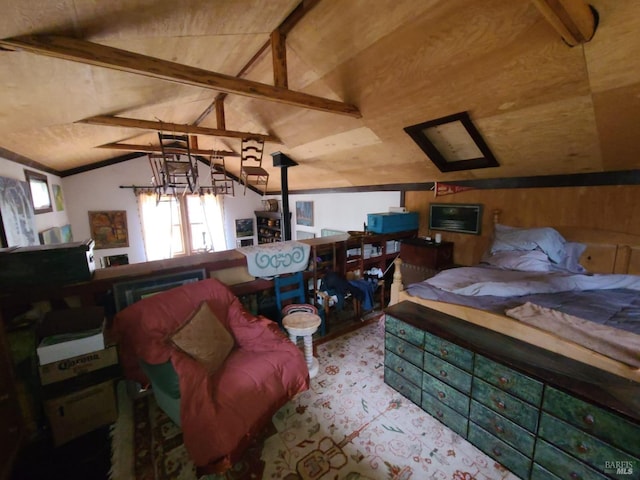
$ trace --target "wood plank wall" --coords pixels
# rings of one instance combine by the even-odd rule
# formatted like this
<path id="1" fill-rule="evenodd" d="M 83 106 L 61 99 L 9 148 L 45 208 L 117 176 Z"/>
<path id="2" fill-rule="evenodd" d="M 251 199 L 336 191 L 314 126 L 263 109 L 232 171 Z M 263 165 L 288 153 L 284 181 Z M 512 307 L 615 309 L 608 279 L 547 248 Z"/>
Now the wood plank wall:
<path id="1" fill-rule="evenodd" d="M 482 232 L 480 236 L 442 232 L 442 239 L 455 242 L 454 261 L 462 265 L 472 265 L 478 262 L 482 254 L 488 247 L 492 230 L 492 210 L 501 209 L 500 223 L 515 226 L 580 226 L 636 234 L 640 235 L 640 185 L 616 186 L 562 187 L 482 190 L 472 190 L 451 195 L 436 197 L 433 191 L 410 191 L 405 193 L 405 207 L 410 211 L 420 212 L 419 236 L 435 235 L 428 230 L 428 211 L 430 203 L 481 203 L 484 209 L 482 227 Z"/>

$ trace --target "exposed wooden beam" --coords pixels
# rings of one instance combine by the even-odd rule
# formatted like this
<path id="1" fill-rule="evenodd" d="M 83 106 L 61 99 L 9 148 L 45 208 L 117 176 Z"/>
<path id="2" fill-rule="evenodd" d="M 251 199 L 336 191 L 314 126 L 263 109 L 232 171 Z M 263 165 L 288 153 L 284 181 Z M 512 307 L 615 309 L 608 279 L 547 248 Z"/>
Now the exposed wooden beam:
<path id="1" fill-rule="evenodd" d="M 52 35 L 29 35 L 0 40 L 0 46 L 66 60 L 128 72 L 187 85 L 216 90 L 289 105 L 359 118 L 361 114 L 355 106 L 340 102 L 295 91 L 205 70 L 82 40 Z"/>
<path id="2" fill-rule="evenodd" d="M 532 0 L 533 3 L 556 31 L 558 32 L 568 45 L 575 46 L 590 41 L 594 34 L 597 27 L 597 13 L 585 0 Z"/>
<path id="3" fill-rule="evenodd" d="M 260 138 L 266 142 L 282 143 L 277 137 L 266 134 L 260 134 L 248 132 L 233 131 L 179 124 L 144 120 L 115 116 L 95 116 L 77 122 L 94 125 L 133 128 L 147 130 L 176 132 L 194 135 L 198 135 L 239 138 Z"/>
<path id="4" fill-rule="evenodd" d="M 288 16 L 280 25 L 277 30 L 287 35 L 293 28 L 304 16 L 308 12 L 319 3 L 320 0 L 303 0 Z M 243 77 L 248 71 L 267 50 L 271 44 L 271 39 L 262 45 L 262 46 L 237 74 L 236 77 Z M 223 101 L 227 93 L 219 93 L 214 101 L 198 118 L 193 124 L 199 125 L 212 111 L 217 100 Z M 219 123 L 217 128 L 222 128 Z"/>
<path id="5" fill-rule="evenodd" d="M 215 100 L 216 123 L 217 129 L 225 129 L 226 125 L 224 105 L 224 99 L 219 100 Z"/>
<path id="6" fill-rule="evenodd" d="M 120 150 L 150 153 L 162 153 L 160 146 L 150 145 L 123 144 L 119 143 L 110 143 L 95 147 L 98 148 Z M 212 150 L 207 150 L 191 149 L 190 151 L 192 155 L 211 156 L 213 154 L 226 157 L 239 157 L 241 154 L 232 151 Z M 173 149 L 170 147 L 165 147 L 164 151 L 168 153 L 184 153 L 184 149 Z"/>
<path id="7" fill-rule="evenodd" d="M 286 54 L 286 35 L 278 30 L 274 30 L 270 35 L 271 43 L 272 59 L 273 69 L 274 85 L 278 87 L 288 88 L 288 80 Z"/>

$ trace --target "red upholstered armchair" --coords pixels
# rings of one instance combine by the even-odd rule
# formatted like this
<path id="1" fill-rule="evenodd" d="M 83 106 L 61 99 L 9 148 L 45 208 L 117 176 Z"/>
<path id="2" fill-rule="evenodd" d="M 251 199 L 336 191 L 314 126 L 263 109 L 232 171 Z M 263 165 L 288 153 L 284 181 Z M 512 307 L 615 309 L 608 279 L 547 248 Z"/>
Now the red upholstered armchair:
<path id="1" fill-rule="evenodd" d="M 147 386 L 151 381 L 140 366 L 169 365 L 176 371 L 179 384 L 179 416 L 185 445 L 193 461 L 202 473 L 223 472 L 237 462 L 251 442 L 267 426 L 275 412 L 294 396 L 309 388 L 308 370 L 302 354 L 283 334 L 276 323 L 264 317 L 249 314 L 226 286 L 214 278 L 168 290 L 146 298 L 122 310 L 114 318 L 114 331 L 118 336 L 123 366 L 127 377 Z"/>

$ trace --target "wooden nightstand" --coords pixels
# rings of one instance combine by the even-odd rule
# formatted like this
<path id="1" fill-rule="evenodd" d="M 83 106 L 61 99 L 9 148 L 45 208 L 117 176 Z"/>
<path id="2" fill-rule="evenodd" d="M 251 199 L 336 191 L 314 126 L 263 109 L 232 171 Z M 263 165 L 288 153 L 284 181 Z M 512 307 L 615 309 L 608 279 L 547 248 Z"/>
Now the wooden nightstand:
<path id="1" fill-rule="evenodd" d="M 438 243 L 432 242 L 419 238 L 403 239 L 400 248 L 400 257 L 404 262 L 412 265 L 424 267 L 435 270 L 441 270 L 453 266 L 453 252 L 454 242 L 444 242 Z"/>

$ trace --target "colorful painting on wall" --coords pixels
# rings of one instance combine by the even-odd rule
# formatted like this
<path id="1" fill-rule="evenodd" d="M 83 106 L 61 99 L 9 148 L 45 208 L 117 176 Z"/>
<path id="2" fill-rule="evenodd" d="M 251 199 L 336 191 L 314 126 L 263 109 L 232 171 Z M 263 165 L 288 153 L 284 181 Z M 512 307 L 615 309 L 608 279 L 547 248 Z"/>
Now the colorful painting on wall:
<path id="1" fill-rule="evenodd" d="M 63 211 L 64 209 L 64 199 L 61 186 L 56 184 L 52 184 L 52 188 L 53 192 L 54 200 L 56 211 Z"/>
<path id="2" fill-rule="evenodd" d="M 117 248 L 129 246 L 126 211 L 88 211 L 91 237 L 95 242 L 95 249 Z"/>
<path id="3" fill-rule="evenodd" d="M 68 243 L 73 242 L 73 236 L 70 223 L 61 227 L 60 228 L 60 232 L 61 242 L 64 243 Z"/>
<path id="4" fill-rule="evenodd" d="M 306 226 L 313 226 L 313 202 L 309 201 L 296 201 L 296 224 Z"/>
<path id="5" fill-rule="evenodd" d="M 6 246 L 23 246 L 40 245 L 37 232 L 35 225 L 35 216 L 31 200 L 30 191 L 27 182 L 9 178 L 0 177 L 0 214 L 6 239 Z"/>

